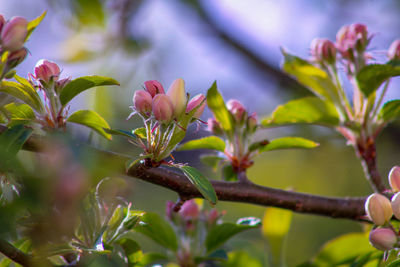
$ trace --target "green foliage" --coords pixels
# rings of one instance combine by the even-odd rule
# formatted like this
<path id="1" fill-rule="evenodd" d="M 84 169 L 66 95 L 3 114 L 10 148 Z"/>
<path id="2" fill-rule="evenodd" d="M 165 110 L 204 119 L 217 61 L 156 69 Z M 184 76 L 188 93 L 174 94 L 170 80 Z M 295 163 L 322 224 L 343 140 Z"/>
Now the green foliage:
<path id="1" fill-rule="evenodd" d="M 247 253 L 244 251 L 233 251 L 235 252 L 230 252 L 228 255 L 228 259 L 227 261 L 222 263 L 222 267 L 241 267 L 245 266 L 258 267 L 262 267 L 263 265 L 256 259 L 252 257 Z"/>
<path id="2" fill-rule="evenodd" d="M 207 92 L 207 104 L 210 109 L 213 113 L 216 119 L 221 125 L 222 129 L 227 132 L 231 132 L 233 129 L 233 119 L 229 111 L 228 111 L 222 96 L 218 91 L 216 82 L 214 82 Z"/>
<path id="3" fill-rule="evenodd" d="M 20 100 L 26 104 L 32 107 L 32 108 L 40 113 L 44 111 L 44 109 L 39 96 L 34 88 L 25 84 L 21 84 L 14 82 L 8 81 L 4 81 L 0 83 L 0 92 L 3 92 L 8 94 Z"/>
<path id="4" fill-rule="evenodd" d="M 26 128 L 22 125 L 16 125 L 16 126 L 9 128 L 0 135 L 0 158 L 3 164 L 6 159 L 10 160 L 17 154 L 19 150 L 21 150 L 23 145 L 28 139 L 32 135 L 32 130 Z"/>
<path id="5" fill-rule="evenodd" d="M 400 75 L 400 66 L 395 66 L 391 64 L 372 64 L 366 66 L 360 70 L 356 76 L 357 81 L 360 89 L 363 94 L 368 97 L 373 93 L 387 80 L 392 77 Z"/>
<path id="6" fill-rule="evenodd" d="M 339 116 L 334 106 L 316 97 L 306 97 L 299 99 L 290 101 L 283 105 L 278 106 L 275 110 L 270 117 L 263 119 L 261 123 L 263 126 L 267 127 L 279 125 L 298 124 L 315 124 L 332 127 L 338 125 L 340 121 Z"/>
<path id="7" fill-rule="evenodd" d="M 8 124 L 9 127 L 20 124 L 25 124 L 30 122 L 36 118 L 35 114 L 31 107 L 29 105 L 25 104 L 19 104 L 11 103 L 4 106 L 5 110 L 10 119 L 10 121 Z"/>
<path id="8" fill-rule="evenodd" d="M 225 158 L 219 156 L 213 155 L 201 155 L 200 158 L 201 162 L 204 164 L 209 166 L 213 168 L 214 171 L 218 171 L 217 170 L 220 165 L 225 159 Z"/>
<path id="9" fill-rule="evenodd" d="M 307 139 L 299 137 L 284 137 L 280 138 L 274 139 L 264 146 L 260 147 L 259 150 L 261 152 L 283 149 L 291 149 L 296 148 L 309 149 L 317 147 L 319 144 Z"/>
<path id="10" fill-rule="evenodd" d="M 107 133 L 104 129 L 108 129 L 110 128 L 107 122 L 97 113 L 93 111 L 89 110 L 79 110 L 70 115 L 66 121 L 84 125 L 92 129 L 97 132 L 104 137 L 110 140 L 111 138 L 111 134 Z"/>
<path id="11" fill-rule="evenodd" d="M 195 168 L 194 168 L 190 166 L 181 166 L 180 168 L 190 181 L 199 191 L 204 197 L 205 199 L 209 200 L 212 204 L 216 204 L 217 202 L 217 196 L 214 189 L 211 184 L 205 176 Z"/>
<path id="12" fill-rule="evenodd" d="M 63 106 L 67 105 L 73 98 L 82 92 L 88 89 L 99 86 L 114 85 L 120 85 L 117 81 L 111 78 L 94 75 L 92 76 L 86 76 L 77 78 L 69 82 L 62 90 L 60 94 L 60 101 Z"/>
<path id="13" fill-rule="evenodd" d="M 251 225 L 247 224 L 247 225 L 228 223 L 223 223 L 218 225 L 217 225 L 210 230 L 207 235 L 205 243 L 208 252 L 214 251 L 216 249 L 223 245 L 227 240 L 236 235 L 246 230 L 257 228 L 259 227 L 259 224 Z"/>
<path id="14" fill-rule="evenodd" d="M 224 152 L 225 148 L 225 142 L 220 138 L 216 136 L 209 136 L 199 139 L 197 139 L 189 141 L 181 145 L 177 148 L 177 151 L 181 151 L 199 149 L 211 149 L 219 151 Z"/>
<path id="15" fill-rule="evenodd" d="M 384 120 L 382 121 L 388 122 L 392 120 L 398 119 L 400 115 L 400 100 L 393 100 L 385 103 L 381 109 L 379 115 L 378 113 L 378 118 Z"/>
<path id="16" fill-rule="evenodd" d="M 33 32 L 42 21 L 46 15 L 47 11 L 44 11 L 41 15 L 28 23 L 27 28 L 27 35 L 25 41 L 27 41 Z"/>
<path id="17" fill-rule="evenodd" d="M 176 251 L 178 247 L 177 239 L 174 232 L 173 228 L 164 220 L 157 214 L 148 212 L 149 213 L 144 214 L 141 219 L 143 224 L 138 225 L 134 230 L 150 238 L 158 244 L 173 251 Z"/>
<path id="18" fill-rule="evenodd" d="M 141 262 L 143 255 L 141 248 L 137 242 L 129 238 L 122 238 L 116 241 L 116 243 L 120 245 L 123 249 L 127 258 L 127 259 L 129 266 L 133 266 Z"/>

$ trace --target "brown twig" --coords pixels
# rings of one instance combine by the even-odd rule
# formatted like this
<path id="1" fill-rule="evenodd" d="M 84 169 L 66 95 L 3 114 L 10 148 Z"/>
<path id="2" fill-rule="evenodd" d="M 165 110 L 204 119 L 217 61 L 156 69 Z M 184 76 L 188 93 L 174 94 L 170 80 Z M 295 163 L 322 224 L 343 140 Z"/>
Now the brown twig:
<path id="1" fill-rule="evenodd" d="M 15 247 L 7 241 L 3 239 L 0 239 L 0 252 L 13 261 L 23 266 L 32 266 L 32 259 L 30 255 L 26 254 L 17 248 Z"/>

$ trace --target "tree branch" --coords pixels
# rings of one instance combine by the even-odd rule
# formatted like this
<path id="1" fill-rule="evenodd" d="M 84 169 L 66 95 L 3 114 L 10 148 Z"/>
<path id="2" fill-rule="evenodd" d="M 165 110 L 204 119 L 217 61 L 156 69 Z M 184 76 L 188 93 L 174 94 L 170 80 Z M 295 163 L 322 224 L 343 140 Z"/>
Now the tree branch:
<path id="1" fill-rule="evenodd" d="M 32 266 L 32 257 L 27 254 L 26 254 L 17 248 L 15 247 L 7 241 L 3 239 L 0 239 L 0 252 L 13 261 L 23 266 Z"/>
<path id="2" fill-rule="evenodd" d="M 267 206 L 272 206 L 291 210 L 296 212 L 327 216 L 335 218 L 343 218 L 355 220 L 365 220 L 364 204 L 366 197 L 361 197 L 353 198 L 347 197 L 343 198 L 327 197 L 277 189 L 262 186 L 251 183 L 218 181 L 216 180 L 210 180 L 220 201 L 226 201 L 237 202 Z M 129 157 L 107 151 L 100 150 L 86 145 L 76 145 L 84 149 L 86 149 L 95 155 L 106 161 L 112 161 L 118 165 L 116 167 L 119 172 L 138 179 L 175 191 L 179 196 L 183 196 L 187 199 L 197 197 L 202 197 L 200 193 L 182 173 L 178 173 L 165 167 L 149 168 L 141 164 L 136 165 L 127 172 L 125 172 L 125 162 Z M 38 151 L 42 145 L 43 140 L 37 136 L 33 136 L 24 144 L 24 149 L 34 151 Z M 0 125 L 0 133 L 7 128 Z"/>

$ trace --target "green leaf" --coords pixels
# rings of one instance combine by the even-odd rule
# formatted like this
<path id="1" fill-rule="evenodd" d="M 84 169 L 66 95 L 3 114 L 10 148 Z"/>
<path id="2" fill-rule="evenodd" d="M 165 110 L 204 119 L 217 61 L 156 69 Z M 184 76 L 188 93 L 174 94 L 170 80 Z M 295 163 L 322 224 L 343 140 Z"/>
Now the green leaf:
<path id="1" fill-rule="evenodd" d="M 321 69 L 311 64 L 307 61 L 298 57 L 289 54 L 284 51 L 282 51 L 284 58 L 283 70 L 289 74 L 295 77 L 298 81 L 300 83 L 309 89 L 313 93 L 323 99 L 332 101 L 334 103 L 339 103 L 338 89 L 332 81 L 328 73 Z"/>
<path id="2" fill-rule="evenodd" d="M 381 119 L 386 122 L 397 119 L 400 115 L 400 100 L 393 100 L 385 103 L 381 109 L 378 115 L 378 118 Z"/>
<path id="3" fill-rule="evenodd" d="M 143 254 L 141 249 L 138 243 L 135 241 L 129 238 L 123 238 L 116 241 L 117 244 L 121 245 L 126 255 L 128 262 L 129 266 L 134 266 L 134 265 L 139 263 L 143 257 Z"/>
<path id="4" fill-rule="evenodd" d="M 4 106 L 4 108 L 8 114 L 7 114 L 10 119 L 8 126 L 11 127 L 15 125 L 28 123 L 31 121 L 36 119 L 34 112 L 30 106 L 26 104 L 19 104 L 11 103 Z"/>
<path id="5" fill-rule="evenodd" d="M 163 261 L 169 260 L 167 259 L 169 258 L 165 255 L 160 253 L 155 253 L 156 252 L 152 253 L 148 253 L 144 254 L 142 259 L 140 263 L 140 266 L 146 266 Z"/>
<path id="6" fill-rule="evenodd" d="M 143 127 L 139 128 L 138 128 L 132 131 L 132 132 L 135 136 L 140 138 L 142 139 L 146 139 L 147 137 L 146 129 Z"/>
<path id="7" fill-rule="evenodd" d="M 8 81 L 2 81 L 0 84 L 0 92 L 3 92 L 8 94 L 20 100 L 26 104 L 32 107 L 32 108 L 40 113 L 42 113 L 44 109 L 39 96 L 36 91 L 32 86 L 29 86 L 24 83 L 22 84 L 14 82 Z"/>
<path id="8" fill-rule="evenodd" d="M 213 168 L 214 171 L 217 171 L 218 167 L 220 166 L 221 162 L 225 160 L 225 158 L 219 156 L 213 155 L 201 155 L 200 157 L 200 161 L 204 164 L 209 166 Z"/>
<path id="9" fill-rule="evenodd" d="M 46 15 L 47 11 L 44 11 L 41 15 L 28 23 L 27 28 L 27 35 L 25 41 L 26 42 L 29 38 L 32 33 L 41 22 L 44 18 Z"/>
<path id="10" fill-rule="evenodd" d="M 136 139 L 137 137 L 136 135 L 128 131 L 115 129 L 104 129 L 106 133 L 108 133 L 112 135 L 118 135 L 126 137 L 132 139 Z"/>
<path id="11" fill-rule="evenodd" d="M 262 232 L 265 237 L 276 236 L 285 236 L 289 231 L 293 215 L 293 212 L 288 210 L 272 207 L 268 207 L 264 214 Z"/>
<path id="12" fill-rule="evenodd" d="M 368 97 L 379 88 L 382 84 L 384 82 L 390 78 L 396 76 L 400 76 L 400 67 L 392 64 L 372 64 L 366 66 L 359 71 L 356 76 L 356 80 L 361 91 L 366 97 Z"/>
<path id="13" fill-rule="evenodd" d="M 234 170 L 231 164 L 226 164 L 222 169 L 222 176 L 225 181 L 237 181 L 238 179 L 237 174 Z"/>
<path id="14" fill-rule="evenodd" d="M 141 221 L 145 224 L 141 224 L 135 227 L 134 230 L 140 233 L 145 235 L 150 238 L 154 241 L 162 246 L 171 250 L 176 251 L 178 247 L 177 239 L 174 231 L 172 227 L 163 219 L 157 214 L 148 212 L 142 216 Z"/>
<path id="15" fill-rule="evenodd" d="M 228 259 L 227 261 L 222 263 L 222 267 L 241 267 L 245 266 L 258 267 L 262 267 L 263 265 L 261 262 L 254 258 L 250 256 L 247 252 L 243 251 L 233 251 L 228 254 Z"/>
<path id="16" fill-rule="evenodd" d="M 0 135 L 0 158 L 4 157 L 8 159 L 14 157 L 22 147 L 23 145 L 28 139 L 31 135 L 33 131 L 34 130 L 26 128 L 22 125 L 16 125 L 16 126 L 9 128 Z"/>
<path id="17" fill-rule="evenodd" d="M 199 171 L 197 169 L 190 166 L 183 166 L 179 168 L 183 171 L 183 172 L 189 179 L 191 183 L 195 186 L 204 197 L 205 199 L 209 200 L 212 204 L 216 204 L 217 200 L 217 196 L 214 189 L 211 184 L 209 180 Z"/>
<path id="18" fill-rule="evenodd" d="M 69 122 L 71 122 L 84 125 L 92 129 L 104 137 L 110 140 L 111 140 L 111 134 L 109 134 L 103 129 L 108 129 L 110 128 L 107 122 L 97 113 L 93 111 L 89 110 L 79 110 L 69 116 L 67 120 Z"/>
<path id="19" fill-rule="evenodd" d="M 221 125 L 222 129 L 227 132 L 231 132 L 233 129 L 233 121 L 232 116 L 229 111 L 228 111 L 223 99 L 222 95 L 218 91 L 216 82 L 215 81 L 209 89 L 208 88 L 207 97 L 207 104 L 210 109 L 213 113 L 216 119 Z"/>
<path id="20" fill-rule="evenodd" d="M 296 100 L 290 101 L 285 104 L 278 106 L 269 118 L 262 119 L 262 125 L 266 127 L 281 125 L 296 124 L 314 124 L 327 126 L 332 127 L 338 125 L 340 121 L 339 116 L 334 106 L 316 97 L 306 97 Z"/>
<path id="21" fill-rule="evenodd" d="M 62 90 L 60 94 L 60 101 L 63 106 L 64 106 L 70 102 L 73 98 L 83 91 L 84 91 L 91 88 L 99 86 L 112 85 L 119 85 L 119 83 L 115 80 L 111 78 L 93 75 L 94 76 L 86 76 L 75 79 L 69 82 Z"/>
<path id="22" fill-rule="evenodd" d="M 198 139 L 189 141 L 181 145 L 177 148 L 177 151 L 181 151 L 199 149 L 210 149 L 219 151 L 224 152 L 225 148 L 225 142 L 220 138 L 216 136 L 209 136 L 202 138 Z"/>
<path id="23" fill-rule="evenodd" d="M 351 234 L 346 234 L 332 240 L 325 244 L 315 258 L 314 263 L 320 266 L 333 266 L 341 264 L 351 263 L 358 257 L 366 253 L 377 251 L 369 243 L 368 239 L 368 235 L 365 233 L 349 233 Z"/>
<path id="24" fill-rule="evenodd" d="M 221 246 L 229 239 L 235 235 L 249 229 L 257 228 L 260 225 L 240 225 L 232 223 L 223 223 L 213 227 L 208 233 L 206 238 L 205 245 L 207 249 L 207 253 L 213 251 Z"/>
<path id="25" fill-rule="evenodd" d="M 259 149 L 260 152 L 264 152 L 269 151 L 283 149 L 292 149 L 297 148 L 310 149 L 319 146 L 319 144 L 307 139 L 299 137 L 281 137 L 283 138 L 279 138 L 271 140 L 268 144 L 260 148 Z"/>

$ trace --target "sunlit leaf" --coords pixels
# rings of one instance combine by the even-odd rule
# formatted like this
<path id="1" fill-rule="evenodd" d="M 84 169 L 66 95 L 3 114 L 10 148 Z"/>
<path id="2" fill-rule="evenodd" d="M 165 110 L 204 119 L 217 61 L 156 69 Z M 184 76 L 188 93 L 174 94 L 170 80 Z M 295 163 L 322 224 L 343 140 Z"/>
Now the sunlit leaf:
<path id="1" fill-rule="evenodd" d="M 241 267 L 245 266 L 258 267 L 262 267 L 263 265 L 261 262 L 254 258 L 250 256 L 247 252 L 243 251 L 233 251 L 228 254 L 228 260 L 225 262 L 221 263 L 221 266 L 226 267 Z"/>
<path id="2" fill-rule="evenodd" d="M 197 169 L 190 166 L 183 166 L 179 168 L 183 171 L 183 172 L 189 179 L 191 183 L 195 186 L 204 197 L 205 199 L 209 200 L 212 204 L 216 204 L 217 200 L 217 196 L 213 187 L 209 180 L 199 171 Z"/>
<path id="3" fill-rule="evenodd" d="M 220 138 L 216 136 L 210 136 L 198 139 L 189 141 L 181 145 L 177 148 L 177 151 L 181 151 L 199 149 L 208 149 L 217 150 L 223 152 L 224 152 L 225 148 L 225 142 Z"/>
<path id="4" fill-rule="evenodd" d="M 400 100 L 393 100 L 385 103 L 381 109 L 378 115 L 379 118 L 386 122 L 393 120 L 394 120 L 400 117 Z"/>
<path id="5" fill-rule="evenodd" d="M 214 82 L 207 92 L 207 104 L 210 109 L 213 113 L 216 119 L 220 124 L 222 128 L 223 129 L 227 132 L 228 132 L 232 131 L 233 127 L 233 120 L 231 115 L 227 109 L 222 96 L 219 91 L 218 91 L 216 82 Z"/>
<path id="6" fill-rule="evenodd" d="M 7 114 L 10 119 L 10 123 L 7 125 L 11 127 L 15 125 L 28 123 L 36 118 L 34 112 L 30 106 L 26 104 L 19 104 L 11 103 L 4 106 L 5 111 L 6 110 Z"/>
<path id="7" fill-rule="evenodd" d="M 271 207 L 266 209 L 262 222 L 263 228 L 262 226 L 262 231 L 263 235 L 267 237 L 272 236 L 285 236 L 289 231 L 292 219 L 293 212 L 288 210 Z"/>
<path id="8" fill-rule="evenodd" d="M 119 85 L 119 83 L 115 80 L 111 78 L 93 75 L 94 76 L 86 76 L 75 79 L 69 82 L 62 90 L 60 94 L 60 101 L 63 106 L 64 106 L 69 103 L 72 99 L 80 93 L 88 89 L 99 86 L 114 85 Z"/>
<path id="9" fill-rule="evenodd" d="M 268 144 L 260 148 L 259 149 L 260 152 L 264 152 L 269 151 L 283 149 L 292 149 L 296 148 L 309 149 L 317 147 L 319 144 L 307 139 L 299 137 L 281 137 L 283 138 L 279 138 L 271 140 Z"/>
<path id="10" fill-rule="evenodd" d="M 131 132 L 134 134 L 134 135 L 142 139 L 146 139 L 147 137 L 146 129 L 142 127 L 141 128 L 137 128 Z"/>
<path id="11" fill-rule="evenodd" d="M 362 93 L 367 97 L 378 89 L 382 84 L 384 82 L 390 78 L 396 76 L 400 75 L 400 66 L 395 66 L 391 64 L 370 64 L 361 69 L 357 74 L 356 77 L 359 87 Z"/>
<path id="12" fill-rule="evenodd" d="M 213 227 L 208 233 L 206 238 L 205 245 L 207 249 L 208 252 L 214 251 L 216 249 L 221 246 L 226 242 L 232 237 L 246 230 L 247 230 L 259 227 L 259 223 L 258 225 L 244 225 L 229 223 L 223 223 Z"/>
<path id="13" fill-rule="evenodd" d="M 109 134 L 103 129 L 105 128 L 109 129 L 110 128 L 107 122 L 97 113 L 93 111 L 89 110 L 79 110 L 72 114 L 68 117 L 67 121 L 79 124 L 84 125 L 92 129 L 104 137 L 110 140 L 111 138 L 111 134 Z"/>
<path id="14" fill-rule="evenodd" d="M 262 120 L 262 125 L 266 127 L 279 125 L 298 124 L 315 124 L 327 126 L 337 126 L 339 123 L 339 116 L 334 106 L 316 97 L 306 97 L 291 101 L 277 107 L 270 117 L 266 118 Z"/>
<path id="15" fill-rule="evenodd" d="M 174 231 L 170 225 L 156 213 L 152 213 L 148 212 L 142 216 L 142 220 L 143 224 L 141 224 L 134 228 L 134 230 L 147 236 L 160 245 L 165 247 L 171 250 L 176 251 L 178 247 L 177 239 L 175 235 Z"/>
<path id="16" fill-rule="evenodd" d="M 294 76 L 300 83 L 306 87 L 312 92 L 323 99 L 332 101 L 334 103 L 339 103 L 338 89 L 332 81 L 328 73 L 305 60 L 295 56 L 282 51 L 284 56 L 284 60 L 283 69 L 289 74 Z"/>
<path id="17" fill-rule="evenodd" d="M 44 18 L 46 15 L 47 11 L 44 11 L 41 15 L 28 23 L 27 28 L 27 35 L 25 41 L 27 41 L 31 35 L 32 33 L 41 22 Z"/>
<path id="18" fill-rule="evenodd" d="M 3 92 L 8 94 L 20 100 L 26 104 L 30 106 L 35 110 L 39 112 L 43 112 L 43 107 L 41 103 L 40 98 L 37 94 L 37 93 L 33 88 L 33 87 L 18 83 L 10 81 L 2 81 L 0 84 L 0 92 Z"/>

